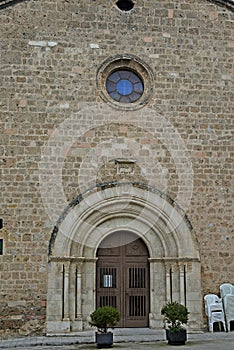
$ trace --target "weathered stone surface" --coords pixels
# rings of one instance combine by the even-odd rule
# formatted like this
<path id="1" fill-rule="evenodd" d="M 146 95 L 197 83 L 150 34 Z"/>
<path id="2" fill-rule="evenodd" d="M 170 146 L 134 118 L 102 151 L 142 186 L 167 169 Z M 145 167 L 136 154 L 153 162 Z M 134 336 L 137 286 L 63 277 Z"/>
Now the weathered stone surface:
<path id="1" fill-rule="evenodd" d="M 48 253 L 50 238 L 59 218 L 67 216 L 62 212 L 74 198 L 98 183 L 122 181 L 143 183 L 157 188 L 183 208 L 192 224 L 198 245 L 201 262 L 201 274 L 202 295 L 210 292 L 218 294 L 221 282 L 234 282 L 233 208 L 233 11 L 206 0 L 193 1 L 187 0 L 168 1 L 162 0 L 136 1 L 132 12 L 121 12 L 115 5 L 115 1 L 46 1 L 23 2 L 0 11 L 0 164 L 1 168 L 0 199 L 4 228 L 0 230 L 0 238 L 4 239 L 3 254 L 0 258 L 0 326 L 7 332 L 14 330 L 23 334 L 41 333 L 45 324 L 48 277 Z M 105 60 L 118 54 L 132 54 L 144 61 L 153 70 L 154 80 L 151 98 L 142 108 L 132 112 L 115 109 L 103 102 L 97 87 L 97 72 Z M 116 159 L 135 159 L 134 168 L 130 171 L 117 171 Z M 186 172 L 190 163 L 191 171 Z"/>

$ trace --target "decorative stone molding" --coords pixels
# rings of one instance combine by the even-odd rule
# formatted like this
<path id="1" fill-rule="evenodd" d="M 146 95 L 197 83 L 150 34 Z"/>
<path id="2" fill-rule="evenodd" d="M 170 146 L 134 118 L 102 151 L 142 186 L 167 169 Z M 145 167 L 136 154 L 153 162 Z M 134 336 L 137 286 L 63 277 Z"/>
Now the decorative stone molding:
<path id="1" fill-rule="evenodd" d="M 226 7 L 230 10 L 234 11 L 234 1 L 232 0 L 207 0 L 210 2 L 217 4 L 217 5 Z"/>
<path id="2" fill-rule="evenodd" d="M 72 257 L 67 256 L 61 257 L 63 256 L 51 256 L 49 259 L 50 262 L 65 262 L 63 263 L 67 262 L 78 263 L 83 263 L 86 258 L 84 257 L 74 257 L 70 256 Z"/>
<path id="3" fill-rule="evenodd" d="M 196 262 L 194 261 L 200 262 L 200 258 L 199 257 L 195 258 L 187 257 L 164 257 L 160 258 L 149 258 L 149 261 L 152 262 L 163 262 L 167 263 L 176 262 L 180 263 L 191 262 Z"/>
<path id="4" fill-rule="evenodd" d="M 189 229 L 192 230 L 192 225 L 189 219 L 186 214 L 171 197 L 157 189 L 144 183 L 132 182 L 118 182 L 112 181 L 114 182 L 99 183 L 94 187 L 87 189 L 84 193 L 80 194 L 70 202 L 61 215 L 58 220 L 55 226 L 51 235 L 49 246 L 49 256 L 53 255 L 53 248 L 60 226 L 64 221 L 67 216 L 71 211 L 71 210 L 77 206 L 82 202 L 86 200 L 86 198 L 93 194 L 97 193 L 98 198 L 103 195 L 98 196 L 98 193 L 112 188 L 118 196 L 119 191 L 118 189 L 119 187 L 121 192 L 125 187 L 131 188 L 131 192 L 134 192 L 134 188 L 137 193 L 137 189 L 142 190 L 146 193 L 158 196 L 170 204 L 184 219 Z"/>

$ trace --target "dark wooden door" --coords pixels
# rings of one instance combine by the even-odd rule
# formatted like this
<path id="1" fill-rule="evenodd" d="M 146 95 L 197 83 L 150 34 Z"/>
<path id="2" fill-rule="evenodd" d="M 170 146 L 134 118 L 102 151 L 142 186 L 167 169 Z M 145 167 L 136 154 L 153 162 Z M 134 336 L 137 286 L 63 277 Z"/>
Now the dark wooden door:
<path id="1" fill-rule="evenodd" d="M 126 231 L 119 231 L 110 235 L 103 241 L 98 249 L 97 254 L 98 259 L 97 264 L 97 307 L 109 305 L 117 308 L 121 314 L 121 319 L 118 325 L 120 327 L 148 327 L 149 305 L 149 278 L 148 251 L 143 241 L 134 234 Z"/>

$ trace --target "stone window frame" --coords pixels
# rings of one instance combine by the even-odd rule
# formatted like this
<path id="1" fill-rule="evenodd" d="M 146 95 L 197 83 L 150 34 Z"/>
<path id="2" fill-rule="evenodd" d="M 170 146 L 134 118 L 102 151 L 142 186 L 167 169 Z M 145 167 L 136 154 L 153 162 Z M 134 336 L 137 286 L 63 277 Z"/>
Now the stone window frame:
<path id="1" fill-rule="evenodd" d="M 154 80 L 153 72 L 147 63 L 146 63 L 138 57 L 133 55 L 128 54 L 119 55 L 113 56 L 104 61 L 100 67 L 97 72 L 96 81 L 97 85 L 97 89 L 102 99 L 107 103 L 113 107 L 123 110 L 134 110 L 139 109 L 145 106 L 148 102 L 153 92 Z M 110 74 L 117 70 L 123 70 L 123 69 L 132 71 L 139 76 L 143 83 L 144 89 L 142 96 L 136 101 L 131 103 L 122 103 L 114 100 L 108 93 L 106 89 L 106 81 Z"/>

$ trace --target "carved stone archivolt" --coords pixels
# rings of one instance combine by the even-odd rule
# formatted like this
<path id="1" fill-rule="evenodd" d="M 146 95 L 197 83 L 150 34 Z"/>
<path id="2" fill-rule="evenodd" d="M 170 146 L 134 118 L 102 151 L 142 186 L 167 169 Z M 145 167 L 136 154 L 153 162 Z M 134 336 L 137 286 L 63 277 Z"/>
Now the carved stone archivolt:
<path id="1" fill-rule="evenodd" d="M 49 282 L 47 308 L 47 333 L 65 333 L 89 328 L 88 320 L 90 313 L 96 308 L 96 277 L 97 251 L 101 244 L 114 232 L 127 231 L 140 238 L 149 252 L 148 260 L 149 264 L 150 284 L 149 296 L 150 300 L 149 319 L 149 327 L 154 328 L 161 327 L 160 307 L 170 298 L 185 303 L 191 311 L 191 329 L 201 329 L 202 320 L 201 287 L 201 273 L 199 252 L 194 232 L 180 209 L 175 206 L 173 202 L 168 201 L 156 192 L 151 192 L 139 187 L 135 187 L 130 184 L 124 184 L 124 186 L 103 186 L 102 190 L 86 193 L 78 204 L 72 207 L 58 227 L 51 250 L 49 274 L 48 278 Z M 134 243 L 128 246 L 133 256 L 138 253 L 139 247 Z"/>

